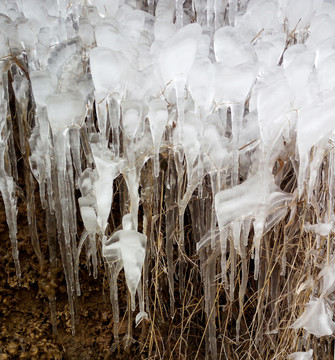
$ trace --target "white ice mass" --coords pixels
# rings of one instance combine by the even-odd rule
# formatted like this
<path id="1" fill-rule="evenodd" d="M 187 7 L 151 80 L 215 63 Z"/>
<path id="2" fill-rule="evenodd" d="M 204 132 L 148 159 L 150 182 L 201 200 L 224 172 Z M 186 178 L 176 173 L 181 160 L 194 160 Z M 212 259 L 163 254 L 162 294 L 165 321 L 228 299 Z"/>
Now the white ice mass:
<path id="1" fill-rule="evenodd" d="M 80 291 L 78 267 L 81 249 L 85 245 L 88 260 L 97 278 L 101 251 L 104 259 L 110 266 L 111 299 L 117 312 L 117 276 L 123 266 L 133 311 L 139 301 L 138 322 L 149 315 L 144 311 L 143 286 L 148 287 L 148 270 L 144 273 L 146 254 L 162 235 L 152 231 L 165 215 L 164 243 L 167 259 L 165 271 L 170 290 L 170 301 L 173 308 L 175 272 L 174 248 L 178 247 L 181 255 L 185 252 L 184 216 L 188 208 L 193 224 L 193 241 L 199 253 L 206 314 L 208 318 L 208 349 L 213 360 L 218 357 L 216 323 L 212 313 L 215 301 L 214 283 L 219 278 L 230 299 L 234 299 L 235 286 L 239 282 L 239 307 L 243 307 L 250 263 L 246 259 L 250 240 L 253 254 L 253 275 L 256 280 L 262 278 L 262 249 L 271 229 L 281 221 L 297 222 L 296 212 L 304 199 L 317 212 L 313 222 L 306 222 L 302 228 L 317 238 L 317 249 L 323 250 L 316 261 L 321 271 L 314 284 L 314 294 L 293 326 L 318 336 L 332 335 L 335 329 L 333 319 L 334 268 L 333 243 L 335 172 L 335 2 L 328 0 L 223 0 L 150 0 L 147 7 L 135 0 L 106 1 L 78 0 L 8 0 L 0 2 L 0 190 L 4 204 L 17 276 L 21 278 L 17 237 L 17 195 L 18 173 L 15 155 L 17 145 L 31 175 L 26 184 L 38 183 L 41 204 L 47 213 L 47 230 L 56 227 L 58 243 L 50 236 L 51 255 L 59 247 L 64 269 L 74 332 L 74 298 Z M 123 220 L 123 229 L 111 234 L 110 221 L 116 178 L 124 178 L 120 216 Z M 14 142 L 10 92 L 14 92 L 17 105 L 19 136 Z M 35 199 L 28 198 L 30 231 L 36 232 L 33 207 Z M 312 359 L 312 352 L 291 355 L 296 359 Z M 185 287 L 180 264 L 178 277 L 180 293 Z M 38 237 L 32 237 L 34 250 L 41 255 Z M 242 314 L 241 309 L 235 332 L 238 339 Z M 86 231 L 78 233 L 78 219 L 82 220 Z M 167 205 L 164 215 L 158 213 L 162 202 Z M 234 269 L 240 260 L 242 264 L 241 276 Z M 281 274 L 288 272 L 285 254 Z"/>

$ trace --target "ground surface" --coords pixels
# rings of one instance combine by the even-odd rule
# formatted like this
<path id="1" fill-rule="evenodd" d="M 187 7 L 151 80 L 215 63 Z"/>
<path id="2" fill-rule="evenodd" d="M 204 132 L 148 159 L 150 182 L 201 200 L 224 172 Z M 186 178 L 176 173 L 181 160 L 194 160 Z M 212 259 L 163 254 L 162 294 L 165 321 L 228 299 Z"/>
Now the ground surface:
<path id="1" fill-rule="evenodd" d="M 101 265 L 98 279 L 94 280 L 88 273 L 84 265 L 80 274 L 82 295 L 78 299 L 76 305 L 77 312 L 76 335 L 72 337 L 71 326 L 66 287 L 61 264 L 51 276 L 47 266 L 41 269 L 31 244 L 24 206 L 19 201 L 18 230 L 18 239 L 22 277 L 21 286 L 19 287 L 12 258 L 10 241 L 2 202 L 0 206 L 0 318 L 0 359 L 110 359 L 111 355 L 109 350 L 113 339 L 113 323 L 111 306 L 109 300 L 109 288 Z M 48 295 L 53 288 L 56 293 L 57 303 L 57 322 L 58 336 L 53 335 L 50 317 L 50 309 Z M 139 359 L 143 358 L 135 342 L 129 352 L 129 357 L 133 359 Z M 38 228 L 42 228 L 44 220 L 43 212 L 40 211 L 38 218 Z M 120 326 L 119 332 L 122 338 L 126 331 L 125 320 Z M 113 358 L 127 359 L 127 354 L 123 352 L 122 354 L 113 353 Z M 47 251 L 44 240 L 43 232 L 40 236 L 43 254 Z M 120 306 L 122 311 L 123 302 L 121 298 Z"/>

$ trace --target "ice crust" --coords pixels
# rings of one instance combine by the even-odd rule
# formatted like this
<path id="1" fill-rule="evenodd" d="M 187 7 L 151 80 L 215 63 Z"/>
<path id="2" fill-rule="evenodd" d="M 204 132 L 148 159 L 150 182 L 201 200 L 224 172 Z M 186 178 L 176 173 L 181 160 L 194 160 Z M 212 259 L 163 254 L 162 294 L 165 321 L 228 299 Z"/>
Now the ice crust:
<path id="1" fill-rule="evenodd" d="M 335 32 L 335 5 L 323 0 L 193 1 L 193 10 L 198 14 L 196 23 L 184 9 L 182 0 L 148 1 L 148 13 L 136 8 L 136 1 L 75 1 L 71 2 L 26 0 L 3 2 L 0 6 L 0 66 L 2 73 L 0 92 L 0 190 L 5 207 L 17 276 L 20 277 L 16 216 L 17 208 L 16 182 L 18 178 L 16 164 L 8 161 L 15 151 L 10 119 L 7 70 L 13 71 L 13 89 L 23 115 L 30 87 L 34 106 L 34 122 L 29 125 L 29 142 L 24 144 L 22 124 L 20 142 L 22 154 L 26 154 L 31 172 L 39 185 L 41 203 L 50 216 L 49 227 L 54 222 L 64 267 L 74 332 L 74 295 L 80 292 L 78 270 L 80 253 L 84 244 L 96 278 L 98 271 L 98 248 L 102 246 L 104 259 L 110 263 L 113 310 L 118 311 L 115 296 L 118 272 L 124 267 L 133 311 L 136 305 L 135 295 L 138 290 L 140 309 L 136 323 L 147 317 L 139 288 L 145 259 L 148 202 L 153 202 L 154 220 L 158 219 L 158 205 L 162 199 L 171 206 L 165 215 L 168 221 L 166 240 L 170 294 L 173 303 L 173 233 L 177 227 L 180 232 L 180 247 L 183 252 L 184 214 L 187 206 L 195 219 L 194 232 L 199 253 L 209 248 L 221 255 L 221 276 L 232 299 L 236 280 L 234 265 L 238 255 L 244 264 L 239 299 L 241 308 L 246 288 L 246 247 L 250 239 L 254 251 L 255 279 L 259 277 L 260 251 L 265 234 L 287 215 L 291 203 L 305 197 L 309 205 L 315 204 L 316 192 L 323 182 L 320 172 L 329 179 L 329 210 L 334 207 Z M 320 296 L 311 298 L 303 314 L 293 325 L 317 336 L 331 335 L 335 330 L 328 301 L 335 288 L 333 259 L 328 253 L 328 260 L 320 265 Z M 121 211 L 124 221 L 123 229 L 111 235 L 109 221 L 113 199 L 113 184 L 120 175 L 125 179 L 125 206 Z M 318 240 L 332 237 L 335 214 L 327 210 L 328 215 L 317 219 L 315 224 L 306 223 L 304 230 L 315 234 Z M 201 200 L 203 180 L 209 179 L 213 199 L 205 215 L 206 227 L 201 225 L 199 210 L 190 201 L 196 192 Z M 284 163 L 292 163 L 297 179 L 297 193 L 290 194 L 277 182 Z M 202 274 L 213 274 L 205 277 L 204 286 L 210 290 L 214 281 L 215 263 L 201 260 Z M 158 186 L 162 159 L 168 163 L 164 193 Z M 86 231 L 77 245 L 77 206 Z M 140 203 L 144 208 L 143 233 L 137 232 Z M 212 292 L 207 291 L 205 301 L 207 316 L 214 303 Z M 151 171 L 154 176 L 150 187 L 141 183 Z M 210 320 L 208 327 L 211 339 L 215 335 L 215 321 Z M 213 358 L 217 357 L 216 345 L 212 339 L 209 348 Z M 310 353 L 293 355 L 295 359 L 312 358 Z M 75 188 L 80 190 L 80 198 L 76 200 Z M 229 253 L 230 271 L 226 262 Z"/>

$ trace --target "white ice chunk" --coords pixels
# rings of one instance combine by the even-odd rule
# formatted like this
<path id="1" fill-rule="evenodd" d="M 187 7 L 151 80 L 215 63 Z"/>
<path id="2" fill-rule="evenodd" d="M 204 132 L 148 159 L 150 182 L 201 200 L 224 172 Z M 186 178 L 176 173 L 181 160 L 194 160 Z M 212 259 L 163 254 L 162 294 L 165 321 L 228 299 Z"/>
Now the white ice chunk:
<path id="1" fill-rule="evenodd" d="M 95 89 L 104 92 L 104 96 L 120 87 L 120 81 L 123 77 L 124 73 L 128 67 L 128 62 L 126 58 L 120 53 L 116 51 L 106 48 L 97 47 L 92 49 L 90 55 L 90 61 L 92 77 Z M 102 98 L 99 98 L 98 101 L 102 101 Z"/>
<path id="2" fill-rule="evenodd" d="M 305 1 L 306 0 L 288 0 L 287 5 L 285 11 L 286 18 L 288 23 L 289 31 L 290 33 L 294 29 L 299 30 L 303 29 L 310 25 L 311 19 L 314 14 L 315 10 L 322 4 L 322 0 Z"/>
<path id="3" fill-rule="evenodd" d="M 78 34 L 80 37 L 84 46 L 90 46 L 93 44 L 94 40 L 94 33 L 92 25 L 87 19 L 80 19 L 79 24 Z"/>
<path id="4" fill-rule="evenodd" d="M 84 198 L 79 198 L 78 201 L 79 201 L 80 209 L 81 216 L 83 220 L 85 228 L 89 234 L 93 234 L 96 232 L 97 228 L 96 214 L 93 207 L 91 206 L 85 206 L 86 199 Z"/>
<path id="5" fill-rule="evenodd" d="M 47 97 L 51 95 L 55 92 L 57 84 L 57 77 L 53 73 L 46 71 L 35 71 L 30 73 L 30 77 L 32 86 L 33 93 L 35 100 L 36 104 L 42 106 L 46 106 Z"/>
<path id="6" fill-rule="evenodd" d="M 333 313 L 330 306 L 325 299 L 321 298 L 315 298 L 313 296 L 307 304 L 304 312 L 299 318 L 291 327 L 295 329 L 303 328 L 309 333 L 319 337 L 323 336 L 332 335 L 335 330 L 335 323 L 332 321 Z"/>
<path id="7" fill-rule="evenodd" d="M 246 181 L 241 184 L 229 189 L 227 189 L 218 193 L 215 198 L 215 207 L 217 215 L 219 227 L 221 229 L 236 219 L 248 217 L 257 217 L 259 213 L 263 212 L 267 213 L 274 199 L 269 195 L 286 197 L 286 193 L 283 192 L 272 182 L 264 184 L 263 174 L 259 173 L 249 177 Z"/>
<path id="8" fill-rule="evenodd" d="M 225 159 L 227 163 L 230 163 L 230 158 L 231 156 L 228 152 L 227 148 L 228 144 L 228 140 L 221 138 L 217 128 L 216 128 L 214 124 L 209 124 L 204 128 L 203 137 L 203 153 L 201 154 L 204 158 L 204 170 L 207 172 L 211 170 L 217 170 L 221 169 L 223 162 L 224 164 Z"/>
<path id="9" fill-rule="evenodd" d="M 175 34 L 175 24 L 169 21 L 156 21 L 154 25 L 154 29 L 155 41 L 158 42 L 163 42 L 170 38 Z"/>
<path id="10" fill-rule="evenodd" d="M 99 148 L 94 144 L 92 144 L 92 149 L 96 166 L 97 168 L 98 177 L 94 184 L 94 190 L 96 199 L 97 213 L 97 220 L 102 234 L 104 234 L 107 226 L 109 214 L 110 214 L 113 197 L 113 182 L 120 172 L 124 162 L 120 158 L 111 159 L 111 154 L 109 150 L 104 151 Z"/>
<path id="11" fill-rule="evenodd" d="M 188 81 L 188 85 L 193 99 L 197 106 L 202 110 L 204 114 L 208 113 L 212 105 L 215 89 L 214 84 L 215 74 L 215 70 L 213 65 L 208 58 L 203 59 L 195 62 L 190 72 Z"/>
<path id="12" fill-rule="evenodd" d="M 218 62 L 215 66 L 215 85 L 216 89 L 215 94 L 215 102 L 218 104 L 226 103 L 243 102 L 249 92 L 251 87 L 255 81 L 257 70 L 255 66 L 249 63 L 246 63 L 232 68 L 224 65 Z"/>
<path id="13" fill-rule="evenodd" d="M 122 220 L 122 224 L 123 230 L 116 231 L 103 245 L 103 256 L 109 261 L 121 260 L 124 268 L 127 285 L 131 295 L 132 310 L 135 310 L 135 295 L 140 279 L 145 256 L 147 236 L 134 230 L 134 224 L 132 214 L 125 214 Z"/>
<path id="14" fill-rule="evenodd" d="M 165 130 L 165 126 L 167 125 L 168 118 L 167 103 L 161 99 L 155 99 L 150 102 L 148 116 L 150 124 L 150 128 L 153 139 L 154 144 L 156 148 L 159 147 L 161 140 L 163 134 Z"/>
<path id="15" fill-rule="evenodd" d="M 320 272 L 317 279 L 321 279 L 321 293 L 323 296 L 327 296 L 335 291 L 335 257 L 333 256 L 332 256 L 328 265 L 326 261 L 326 263 L 323 268 Z"/>
<path id="16" fill-rule="evenodd" d="M 188 74 L 192 66 L 195 56 L 199 39 L 201 35 L 201 28 L 199 24 L 194 23 L 186 26 L 181 29 L 171 38 L 167 41 L 161 53 L 159 60 L 160 62 L 162 75 L 165 83 L 166 84 L 173 80 L 182 79 L 186 80 Z"/>
<path id="17" fill-rule="evenodd" d="M 282 32 L 282 21 L 285 19 L 280 19 L 279 5 L 278 1 L 274 0 L 261 0 L 249 2 L 247 12 L 241 17 L 236 18 L 236 28 L 243 38 L 247 41 L 251 41 L 255 39 L 257 35 L 261 32 L 270 33 Z"/>
<path id="18" fill-rule="evenodd" d="M 334 18 L 331 18 L 328 14 L 324 14 L 313 18 L 310 28 L 309 27 L 310 34 L 308 38 L 305 43 L 307 47 L 313 50 L 317 49 L 323 41 L 327 39 L 335 36 L 335 23 Z"/>
<path id="19" fill-rule="evenodd" d="M 142 114 L 142 107 L 140 102 L 130 101 L 122 103 L 122 126 L 124 133 L 124 134 L 128 139 L 132 139 L 134 138 L 139 127 L 141 122 Z"/>
<path id="20" fill-rule="evenodd" d="M 128 37 L 127 37 L 125 32 L 120 32 L 118 29 L 118 24 L 115 24 L 106 22 L 102 22 L 96 26 L 95 33 L 96 41 L 98 47 L 108 48 L 115 51 L 119 52 L 125 56 L 129 61 L 136 59 L 136 51 Z"/>
<path id="21" fill-rule="evenodd" d="M 333 51 L 332 55 L 330 55 L 321 61 L 318 65 L 317 74 L 320 91 L 328 92 L 334 89 L 335 87 L 335 54 Z"/>
<path id="22" fill-rule="evenodd" d="M 313 70 L 315 59 L 315 52 L 306 50 L 306 48 L 301 45 L 297 45 L 288 49 L 287 53 L 285 53 L 284 60 L 285 75 L 287 79 L 294 96 L 291 101 L 293 109 L 298 109 L 302 108 L 305 104 L 309 102 L 313 96 L 309 88 L 313 84 L 313 80 L 311 77 Z"/>
<path id="23" fill-rule="evenodd" d="M 136 315 L 135 322 L 135 327 L 136 327 L 143 321 L 141 320 L 148 319 L 149 319 L 148 314 L 145 312 L 140 312 Z"/>
<path id="24" fill-rule="evenodd" d="M 259 268 L 259 252 L 261 239 L 264 233 L 269 229 L 265 229 L 266 219 L 268 215 L 274 216 L 276 212 L 278 215 L 277 203 L 280 217 L 276 217 L 275 222 L 279 222 L 280 218 L 284 217 L 287 211 L 281 211 L 284 204 L 290 199 L 289 195 L 281 191 L 274 183 L 272 173 L 260 172 L 255 175 L 250 177 L 243 183 L 232 188 L 219 192 L 215 197 L 215 209 L 218 221 L 220 232 L 224 231 L 225 226 L 235 221 L 249 217 L 254 219 L 253 228 L 254 226 L 254 234 L 253 244 L 255 251 L 255 271 L 254 275 L 256 280 L 258 278 Z"/>
<path id="25" fill-rule="evenodd" d="M 307 171 L 309 163 L 309 154 L 312 147 L 314 145 L 324 138 L 327 140 L 327 138 L 335 128 L 333 120 L 335 116 L 335 106 L 334 108 L 335 96 L 333 91 L 328 98 L 316 103 L 311 103 L 302 108 L 299 114 L 297 125 L 297 144 L 300 162 L 298 181 L 299 195 L 301 195 L 304 188 L 304 182 L 307 178 Z"/>
<path id="26" fill-rule="evenodd" d="M 272 147 L 275 141 L 289 124 L 287 114 L 290 108 L 290 103 L 291 99 L 290 94 L 290 88 L 282 70 L 280 69 L 272 72 L 270 76 L 265 79 L 257 85 L 257 90 L 254 94 L 257 100 L 257 108 L 259 125 L 262 139 L 266 148 L 267 149 Z M 253 97 L 249 102 L 253 103 Z"/>
<path id="27" fill-rule="evenodd" d="M 66 93 L 60 93 L 49 96 L 46 101 L 47 105 L 48 116 L 51 127 L 53 131 L 57 131 L 77 124 L 79 125 L 83 122 L 86 110 L 83 95 L 79 92 L 68 92 Z"/>
<path id="28" fill-rule="evenodd" d="M 167 126 L 168 117 L 167 104 L 161 99 L 155 99 L 150 102 L 148 116 L 150 124 L 150 128 L 155 150 L 154 169 L 155 176 L 158 176 L 159 172 L 159 153 L 162 136 L 165 130 L 166 124 Z"/>
<path id="29" fill-rule="evenodd" d="M 234 27 L 226 26 L 216 31 L 214 37 L 214 46 L 215 56 L 217 61 L 222 63 L 227 66 L 234 67 L 242 64 L 251 62 L 253 64 L 256 60 L 256 55 L 252 45 L 248 43 L 243 42 L 239 35 Z"/>
<path id="30" fill-rule="evenodd" d="M 288 358 L 292 360 L 313 360 L 313 351 L 311 348 L 309 351 L 305 352 L 297 352 L 290 354 Z"/>
<path id="31" fill-rule="evenodd" d="M 88 3 L 96 7 L 98 11 L 100 16 L 103 17 L 111 16 L 115 15 L 119 7 L 119 0 L 113 0 L 112 2 L 108 0 L 89 0 Z"/>
<path id="32" fill-rule="evenodd" d="M 307 221 L 304 225 L 306 231 L 313 231 L 317 234 L 321 236 L 328 236 L 331 231 L 333 227 L 333 223 L 318 223 L 313 225 L 308 222 Z"/>
<path id="33" fill-rule="evenodd" d="M 18 35 L 18 39 L 21 43 L 25 50 L 28 51 L 35 49 L 35 45 L 37 41 L 37 37 L 35 33 L 32 30 L 28 23 L 24 22 L 26 23 L 19 23 L 17 26 Z"/>

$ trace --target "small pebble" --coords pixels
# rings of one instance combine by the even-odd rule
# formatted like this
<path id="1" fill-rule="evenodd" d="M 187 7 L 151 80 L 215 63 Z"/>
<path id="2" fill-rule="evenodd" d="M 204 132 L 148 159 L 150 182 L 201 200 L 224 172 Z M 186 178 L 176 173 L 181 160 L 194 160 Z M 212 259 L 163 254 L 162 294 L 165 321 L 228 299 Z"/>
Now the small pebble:
<path id="1" fill-rule="evenodd" d="M 8 344 L 6 348 L 9 354 L 13 355 L 17 354 L 18 348 L 18 344 L 17 344 L 13 342 L 12 342 Z"/>
<path id="2" fill-rule="evenodd" d="M 30 351 L 30 355 L 33 356 L 37 356 L 38 352 L 38 350 L 37 346 L 33 345 L 32 344 Z"/>

